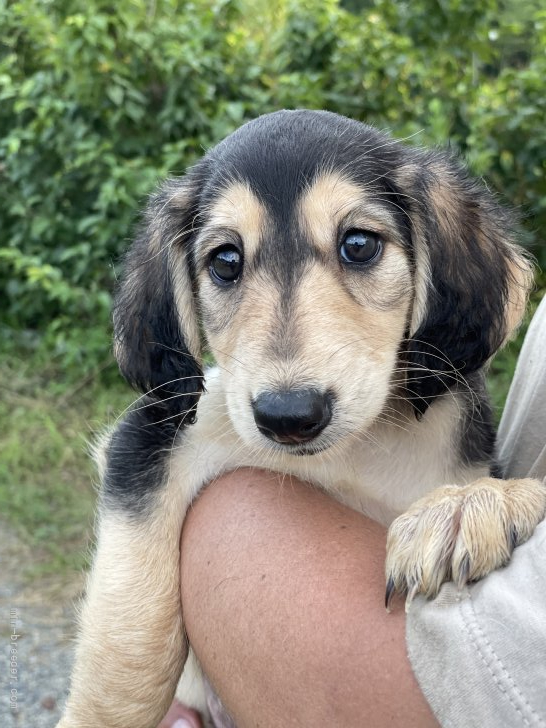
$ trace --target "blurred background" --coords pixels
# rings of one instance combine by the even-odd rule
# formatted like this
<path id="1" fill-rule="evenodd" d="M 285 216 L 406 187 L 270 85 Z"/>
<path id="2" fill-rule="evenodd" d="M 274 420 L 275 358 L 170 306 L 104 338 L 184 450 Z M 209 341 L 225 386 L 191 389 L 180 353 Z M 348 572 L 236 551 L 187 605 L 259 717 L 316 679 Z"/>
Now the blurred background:
<path id="1" fill-rule="evenodd" d="M 539 263 L 531 310 L 546 290 L 546 203 L 546 6 L 544 0 L 203 0 L 85 0 L 0 0 L 0 520 L 3 567 L 0 596 L 28 595 L 28 581 L 44 603 L 62 601 L 55 589 L 78 582 L 92 532 L 94 499 L 93 470 L 86 453 L 86 442 L 129 404 L 133 396 L 121 380 L 111 354 L 110 304 L 121 253 L 127 246 L 147 194 L 167 175 L 182 174 L 205 150 L 245 121 L 278 108 L 324 108 L 371 123 L 417 145 L 450 145 L 464 156 L 474 172 L 522 215 L 523 241 Z M 489 381 L 496 408 L 500 412 L 522 337 L 494 361 Z"/>

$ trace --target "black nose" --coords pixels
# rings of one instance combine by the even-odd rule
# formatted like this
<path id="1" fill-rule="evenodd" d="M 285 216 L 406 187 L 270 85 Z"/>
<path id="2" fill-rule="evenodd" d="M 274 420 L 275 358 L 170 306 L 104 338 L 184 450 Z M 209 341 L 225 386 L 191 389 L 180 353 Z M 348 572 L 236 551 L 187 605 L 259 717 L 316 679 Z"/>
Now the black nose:
<path id="1" fill-rule="evenodd" d="M 322 431 L 331 420 L 332 412 L 332 396 L 328 393 L 322 393 L 315 389 L 299 389 L 290 391 L 262 392 L 252 403 L 255 421 L 260 432 L 269 438 L 283 444 L 295 444 L 312 440 Z"/>

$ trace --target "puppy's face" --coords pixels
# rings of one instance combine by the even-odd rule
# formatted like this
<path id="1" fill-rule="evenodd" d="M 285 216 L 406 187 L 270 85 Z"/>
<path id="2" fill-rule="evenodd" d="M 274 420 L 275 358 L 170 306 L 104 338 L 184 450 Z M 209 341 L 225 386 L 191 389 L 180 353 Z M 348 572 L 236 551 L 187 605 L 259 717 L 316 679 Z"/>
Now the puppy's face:
<path id="1" fill-rule="evenodd" d="M 168 418 L 182 419 L 195 407 L 201 390 L 200 331 L 221 369 L 229 414 L 237 430 L 246 442 L 299 454 L 314 453 L 364 432 L 382 414 L 395 387 L 420 417 L 437 397 L 480 368 L 520 321 L 531 270 L 512 241 L 511 220 L 485 189 L 477 186 L 458 162 L 438 152 L 413 150 L 366 125 L 326 112 L 276 112 L 245 125 L 208 153 L 183 179 L 168 182 L 148 207 L 148 225 L 130 250 L 114 316 L 116 352 L 122 370 L 129 381 L 162 404 Z"/>
<path id="2" fill-rule="evenodd" d="M 316 452 L 349 435 L 365 430 L 380 415 L 388 396 L 413 296 L 413 284 L 408 242 L 389 201 L 377 190 L 351 179 L 343 170 L 318 167 L 310 180 L 300 177 L 296 159 L 279 151 L 274 158 L 257 160 L 261 175 L 248 178 L 241 174 L 212 195 L 194 249 L 200 311 L 209 347 L 222 371 L 230 416 L 237 431 L 247 442 L 302 452 Z M 283 185 L 292 192 L 273 202 L 259 181 L 270 178 L 268 163 L 284 169 Z"/>

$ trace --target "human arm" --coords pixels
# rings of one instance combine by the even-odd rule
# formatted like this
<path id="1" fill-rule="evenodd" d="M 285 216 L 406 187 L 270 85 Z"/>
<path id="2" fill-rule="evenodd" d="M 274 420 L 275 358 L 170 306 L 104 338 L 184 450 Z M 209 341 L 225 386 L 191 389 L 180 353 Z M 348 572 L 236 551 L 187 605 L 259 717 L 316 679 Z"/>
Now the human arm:
<path id="1" fill-rule="evenodd" d="M 304 726 L 317 724 L 347 726 L 437 726 L 415 680 L 405 650 L 405 613 L 401 606 L 388 615 L 384 608 L 384 563 L 386 532 L 383 527 L 338 503 L 319 490 L 294 479 L 261 471 L 241 470 L 222 477 L 205 490 L 187 516 L 182 538 L 182 596 L 185 625 L 192 645 L 208 677 L 240 728 L 247 726 Z"/>

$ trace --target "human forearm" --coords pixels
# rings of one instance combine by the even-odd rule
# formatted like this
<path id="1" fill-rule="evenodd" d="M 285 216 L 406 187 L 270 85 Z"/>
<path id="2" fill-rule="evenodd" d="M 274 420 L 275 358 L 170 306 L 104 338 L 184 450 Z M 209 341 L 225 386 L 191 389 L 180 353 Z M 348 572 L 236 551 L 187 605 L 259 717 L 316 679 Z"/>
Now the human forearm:
<path id="1" fill-rule="evenodd" d="M 182 571 L 184 619 L 190 640 L 208 676 L 240 728 L 253 725 L 268 726 L 317 724 L 352 726 L 427 726 L 436 724 L 414 678 L 406 655 L 403 608 L 388 616 L 383 608 L 385 529 L 333 500 L 322 492 L 294 479 L 245 469 L 223 477 L 204 492 L 188 516 L 183 534 Z"/>

